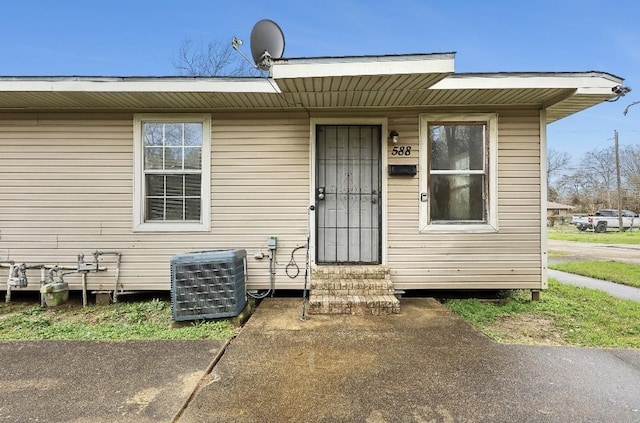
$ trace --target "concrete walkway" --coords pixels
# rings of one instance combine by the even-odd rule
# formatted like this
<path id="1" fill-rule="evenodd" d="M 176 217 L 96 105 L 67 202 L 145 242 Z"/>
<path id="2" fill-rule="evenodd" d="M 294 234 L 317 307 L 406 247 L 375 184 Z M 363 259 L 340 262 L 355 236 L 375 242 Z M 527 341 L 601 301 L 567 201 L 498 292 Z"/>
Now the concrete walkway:
<path id="1" fill-rule="evenodd" d="M 596 244 L 570 241 L 548 240 L 549 251 L 563 253 L 559 256 L 549 257 L 549 264 L 571 261 L 610 260 L 632 264 L 640 264 L 640 245 L 614 244 Z M 564 283 L 604 291 L 617 298 L 640 301 L 640 289 L 607 281 L 577 275 L 548 268 L 548 276 Z"/>
<path id="2" fill-rule="evenodd" d="M 633 300 L 640 302 L 640 289 L 607 281 L 591 278 L 573 274 L 552 269 L 548 269 L 548 276 L 557 280 L 562 283 L 604 291 L 617 298 Z"/>
<path id="3" fill-rule="evenodd" d="M 401 299 L 401 314 L 386 316 L 310 316 L 306 322 L 300 322 L 300 300 L 275 298 L 264 300 L 238 336 L 234 339 L 179 418 L 178 423 L 235 422 L 374 422 L 640 422 L 640 351 L 496 344 L 432 299 Z"/>

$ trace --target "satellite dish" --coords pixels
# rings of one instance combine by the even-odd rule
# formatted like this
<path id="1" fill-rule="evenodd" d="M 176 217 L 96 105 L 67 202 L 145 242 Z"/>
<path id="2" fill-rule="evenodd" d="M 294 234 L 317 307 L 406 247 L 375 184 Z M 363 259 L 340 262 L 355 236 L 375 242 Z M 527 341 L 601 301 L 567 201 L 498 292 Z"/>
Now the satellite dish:
<path id="1" fill-rule="evenodd" d="M 270 70 L 272 63 L 272 58 L 276 59 L 281 58 L 284 52 L 285 44 L 284 35 L 278 24 L 268 19 L 264 19 L 257 22 L 253 27 L 250 38 L 252 57 L 257 67 L 262 70 Z"/>

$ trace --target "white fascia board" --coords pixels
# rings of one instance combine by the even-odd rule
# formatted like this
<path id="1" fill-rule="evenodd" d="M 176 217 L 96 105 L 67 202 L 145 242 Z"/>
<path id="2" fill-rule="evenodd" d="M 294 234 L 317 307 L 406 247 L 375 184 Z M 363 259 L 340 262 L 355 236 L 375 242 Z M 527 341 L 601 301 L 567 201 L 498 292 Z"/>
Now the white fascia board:
<path id="1" fill-rule="evenodd" d="M 610 87 L 583 87 L 579 88 L 576 90 L 576 94 L 593 95 L 608 95 L 615 96 L 615 95 L 612 91 L 613 86 L 614 87 L 618 85 L 614 85 Z"/>
<path id="2" fill-rule="evenodd" d="M 620 82 L 604 76 L 588 76 L 584 74 L 560 74 L 538 75 L 498 75 L 457 75 L 453 77 L 448 77 L 438 82 L 429 88 L 434 90 L 441 89 L 545 89 L 579 89 L 584 91 L 589 94 L 601 94 L 607 91 L 611 94 L 611 88 L 618 86 Z"/>
<path id="3" fill-rule="evenodd" d="M 454 73 L 454 59 L 428 59 L 426 60 L 399 60 L 389 61 L 385 60 L 375 61 L 351 62 L 352 61 L 327 63 L 315 62 L 296 63 L 292 62 L 274 63 L 272 70 L 273 79 L 302 78 L 348 76 L 363 76 L 405 74 Z"/>
<path id="4" fill-rule="evenodd" d="M 177 80 L 157 78 L 143 79 L 122 79 L 118 80 L 106 79 L 55 79 L 14 78 L 10 79 L 0 79 L 0 92 L 161 92 L 183 92 L 218 93 L 222 92 L 235 93 L 272 93 L 279 92 L 277 86 L 265 79 L 233 80 L 220 79 L 202 80 Z"/>

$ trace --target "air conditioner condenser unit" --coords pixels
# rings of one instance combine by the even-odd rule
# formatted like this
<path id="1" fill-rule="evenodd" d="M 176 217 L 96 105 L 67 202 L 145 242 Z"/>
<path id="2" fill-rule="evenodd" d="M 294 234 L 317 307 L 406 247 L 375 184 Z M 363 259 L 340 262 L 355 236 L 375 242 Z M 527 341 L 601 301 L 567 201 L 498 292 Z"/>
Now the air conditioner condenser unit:
<path id="1" fill-rule="evenodd" d="M 171 292 L 173 321 L 179 321 L 231 317 L 237 316 L 244 308 L 246 304 L 246 292 L 245 288 L 246 276 L 246 250 L 216 250 L 186 253 L 174 256 L 170 261 L 171 269 Z"/>

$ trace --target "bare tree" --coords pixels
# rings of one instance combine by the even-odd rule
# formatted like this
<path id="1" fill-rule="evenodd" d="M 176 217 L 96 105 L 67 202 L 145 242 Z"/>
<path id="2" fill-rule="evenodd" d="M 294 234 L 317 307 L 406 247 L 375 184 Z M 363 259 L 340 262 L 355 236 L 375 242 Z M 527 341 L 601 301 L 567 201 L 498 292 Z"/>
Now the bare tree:
<path id="1" fill-rule="evenodd" d="M 585 212 L 595 209 L 595 205 L 591 194 L 592 190 L 592 182 L 587 173 L 580 169 L 577 169 L 572 172 L 564 175 L 558 180 L 558 188 L 565 198 L 567 198 L 569 203 L 577 207 L 576 211 Z"/>
<path id="2" fill-rule="evenodd" d="M 628 189 L 635 191 L 640 193 L 640 145 L 630 145 L 621 149 L 620 160 L 621 171 L 623 178 L 623 180 Z"/>
<path id="3" fill-rule="evenodd" d="M 625 207 L 632 209 L 640 213 L 640 145 L 637 144 L 624 147 L 621 151 L 620 158 L 620 163 L 623 185 L 625 192 Z"/>
<path id="4" fill-rule="evenodd" d="M 583 155 L 577 168 L 564 173 L 557 181 L 555 187 L 561 196 L 568 202 L 577 207 L 576 211 L 585 212 L 592 212 L 600 208 L 612 208 L 617 204 L 615 151 L 613 146 L 608 148 L 591 150 Z M 623 208 L 640 212 L 640 145 L 632 145 L 621 149 L 620 163 L 622 178 L 622 204 Z"/>
<path id="5" fill-rule="evenodd" d="M 241 55 L 234 51 L 231 41 L 227 42 L 220 39 L 208 42 L 206 45 L 202 43 L 198 44 L 194 43 L 191 39 L 185 39 L 172 60 L 174 66 L 180 75 L 193 76 L 233 76 L 237 77 L 242 76 L 251 76 L 260 74 Z"/>
<path id="6" fill-rule="evenodd" d="M 568 166 L 570 161 L 570 155 L 566 152 L 561 152 L 551 149 L 547 149 L 547 182 L 549 182 L 550 178 L 555 175 L 558 171 L 566 170 Z"/>
<path id="7" fill-rule="evenodd" d="M 569 154 L 565 152 L 561 152 L 551 149 L 547 149 L 547 187 L 548 191 L 547 194 L 549 199 L 553 201 L 558 201 L 559 194 L 556 186 L 551 179 L 561 172 L 567 170 L 570 160 Z"/>
<path id="8" fill-rule="evenodd" d="M 584 172 L 593 194 L 597 197 L 597 202 L 602 203 L 604 207 L 609 208 L 613 207 L 613 202 L 616 177 L 616 164 L 614 147 L 610 147 L 603 149 L 596 149 L 585 154 L 580 162 L 580 167 Z"/>

